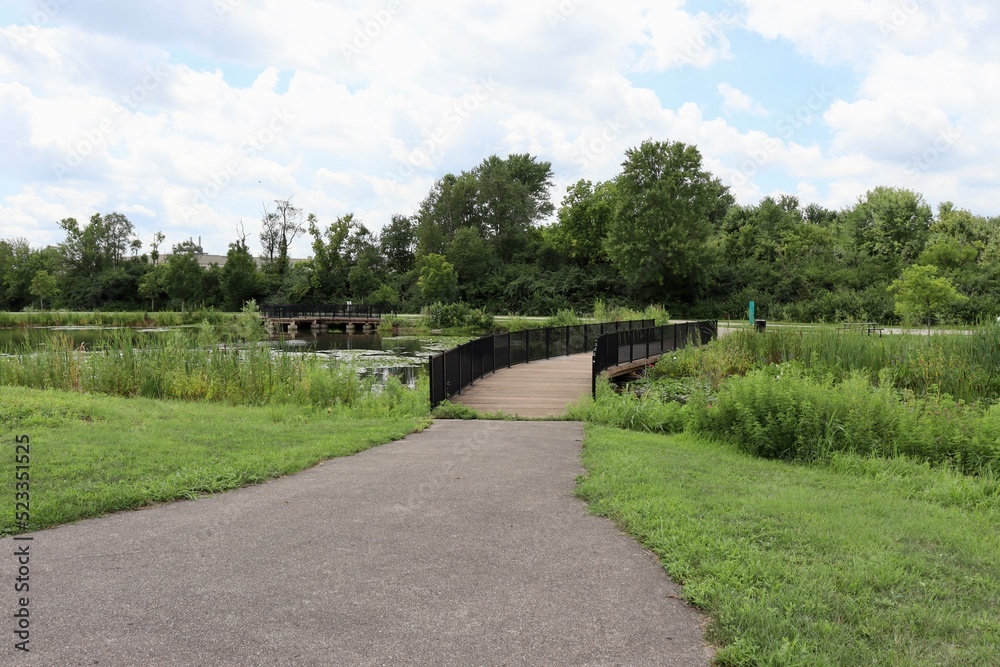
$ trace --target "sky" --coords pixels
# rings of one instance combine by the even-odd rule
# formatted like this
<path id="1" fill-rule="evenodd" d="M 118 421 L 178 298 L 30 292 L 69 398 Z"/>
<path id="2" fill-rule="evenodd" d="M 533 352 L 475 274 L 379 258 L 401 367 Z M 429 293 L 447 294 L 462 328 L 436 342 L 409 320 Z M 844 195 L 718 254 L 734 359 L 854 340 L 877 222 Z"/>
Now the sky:
<path id="1" fill-rule="evenodd" d="M 7 0 L 0 9 L 0 238 L 24 238 L 37 247 L 63 240 L 57 221 L 116 211 L 129 216 L 146 248 L 157 230 L 167 235 L 164 247 L 199 237 L 207 253 L 224 254 L 242 228 L 256 251 L 261 214 L 285 198 L 326 225 L 349 213 L 376 232 L 395 214 L 413 215 L 439 177 L 471 169 L 492 154 L 529 153 L 553 165 L 556 206 L 571 183 L 611 179 L 619 172 L 627 150 L 647 139 L 691 143 L 701 150 L 704 164 L 744 205 L 786 193 L 839 211 L 880 185 L 914 189 L 933 206 L 948 200 L 979 215 L 998 216 L 1000 170 L 1000 6 L 993 0 L 501 0 L 345 0 L 170 0 Z M 305 238 L 292 247 L 293 257 L 312 254 Z"/>

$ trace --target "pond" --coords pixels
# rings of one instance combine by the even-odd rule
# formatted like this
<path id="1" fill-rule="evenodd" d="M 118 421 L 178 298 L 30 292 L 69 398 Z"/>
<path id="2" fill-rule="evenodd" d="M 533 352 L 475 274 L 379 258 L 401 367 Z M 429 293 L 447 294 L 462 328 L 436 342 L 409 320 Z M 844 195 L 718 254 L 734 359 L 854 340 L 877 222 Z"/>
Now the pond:
<path id="1" fill-rule="evenodd" d="M 415 385 L 418 376 L 425 371 L 429 356 L 462 343 L 464 339 L 435 336 L 408 336 L 390 337 L 377 334 L 354 334 L 336 333 L 306 334 L 297 336 L 275 336 L 270 339 L 270 345 L 293 353 L 323 355 L 357 365 L 360 374 L 374 376 L 383 382 L 391 375 L 396 377 L 409 386 Z M 19 329 L 0 329 L 0 353 L 26 344 L 32 347 L 44 347 L 54 336 L 63 335 L 69 338 L 75 348 L 82 345 L 85 349 L 94 349 L 104 337 L 115 331 L 115 327 L 34 327 Z M 147 329 L 139 328 L 132 330 L 155 337 L 177 330 L 189 331 L 193 337 L 197 332 L 197 326 Z"/>

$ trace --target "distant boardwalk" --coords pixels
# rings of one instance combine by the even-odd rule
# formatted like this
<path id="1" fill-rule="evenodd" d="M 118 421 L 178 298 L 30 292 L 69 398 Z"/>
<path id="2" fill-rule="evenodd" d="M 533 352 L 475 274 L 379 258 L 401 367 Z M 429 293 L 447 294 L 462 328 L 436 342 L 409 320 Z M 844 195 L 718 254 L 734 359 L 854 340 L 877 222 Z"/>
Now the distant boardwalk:
<path id="1" fill-rule="evenodd" d="M 267 328 L 270 333 L 286 333 L 292 336 L 302 331 L 308 331 L 312 333 L 326 333 L 332 328 L 339 328 L 349 333 L 354 331 L 368 333 L 374 331 L 380 322 L 383 311 L 382 307 L 349 303 L 347 304 L 307 304 L 285 305 L 266 305 L 261 308 L 261 315 Z"/>

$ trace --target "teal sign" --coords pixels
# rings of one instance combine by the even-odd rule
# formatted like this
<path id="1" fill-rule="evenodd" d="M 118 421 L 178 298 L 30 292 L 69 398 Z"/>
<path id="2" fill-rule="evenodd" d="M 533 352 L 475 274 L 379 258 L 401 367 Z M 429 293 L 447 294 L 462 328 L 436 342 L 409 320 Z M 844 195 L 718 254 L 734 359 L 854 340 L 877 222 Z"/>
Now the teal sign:
<path id="1" fill-rule="evenodd" d="M 749 320 L 750 324 L 755 324 L 755 302 L 750 300 L 749 305 Z"/>

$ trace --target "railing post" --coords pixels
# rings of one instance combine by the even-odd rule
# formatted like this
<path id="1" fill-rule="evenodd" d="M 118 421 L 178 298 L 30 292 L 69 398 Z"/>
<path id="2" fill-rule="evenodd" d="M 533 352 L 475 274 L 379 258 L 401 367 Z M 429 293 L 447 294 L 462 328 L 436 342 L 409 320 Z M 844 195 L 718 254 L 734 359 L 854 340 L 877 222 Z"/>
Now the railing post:
<path id="1" fill-rule="evenodd" d="M 570 330 L 569 326 L 566 326 L 565 333 L 565 353 L 567 356 L 570 355 Z"/>
<path id="2" fill-rule="evenodd" d="M 530 362 L 530 344 L 529 331 L 527 328 L 525 331 L 525 362 L 526 364 Z"/>
<path id="3" fill-rule="evenodd" d="M 512 364 L 512 357 L 511 338 L 511 334 L 508 330 L 507 337 L 507 350 L 508 364 L 508 368 L 510 368 Z"/>
<path id="4" fill-rule="evenodd" d="M 550 359 L 550 336 L 551 330 L 548 328 L 543 329 L 545 341 L 545 359 Z"/>
<path id="5" fill-rule="evenodd" d="M 596 378 L 598 373 L 599 353 L 599 343 L 600 339 L 599 338 L 595 341 L 595 345 L 592 357 L 592 398 L 596 399 Z"/>

